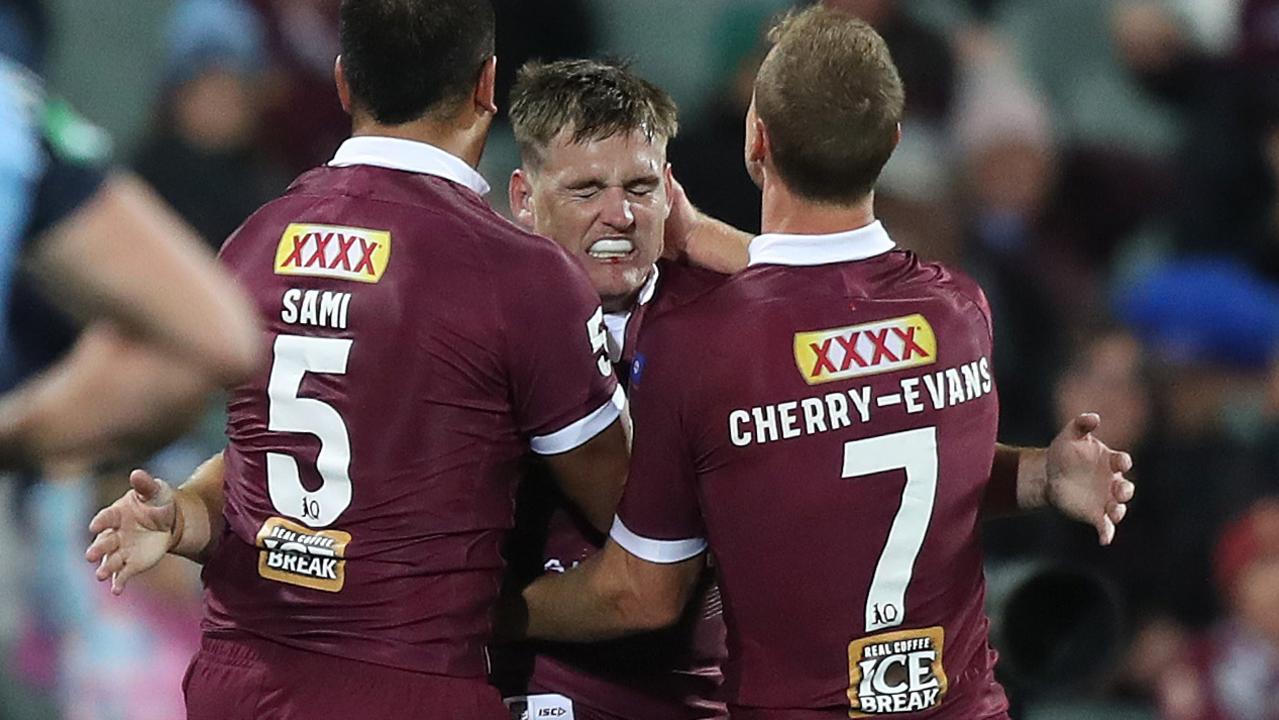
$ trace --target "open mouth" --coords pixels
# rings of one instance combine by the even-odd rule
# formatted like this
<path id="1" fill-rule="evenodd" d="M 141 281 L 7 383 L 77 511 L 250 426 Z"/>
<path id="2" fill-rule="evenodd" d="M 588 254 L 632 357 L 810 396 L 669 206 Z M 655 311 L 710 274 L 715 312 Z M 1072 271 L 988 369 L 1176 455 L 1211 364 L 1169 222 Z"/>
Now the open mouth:
<path id="1" fill-rule="evenodd" d="M 603 261 L 619 262 L 630 256 L 635 250 L 633 243 L 629 240 L 621 238 L 605 238 L 595 242 L 588 248 L 587 252 L 592 258 Z"/>

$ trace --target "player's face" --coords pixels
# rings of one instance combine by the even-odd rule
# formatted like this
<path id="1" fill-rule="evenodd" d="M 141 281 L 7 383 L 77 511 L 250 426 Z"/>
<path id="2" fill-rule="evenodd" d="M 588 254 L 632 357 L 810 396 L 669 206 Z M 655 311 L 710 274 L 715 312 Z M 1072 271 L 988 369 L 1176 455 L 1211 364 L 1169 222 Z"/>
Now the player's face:
<path id="1" fill-rule="evenodd" d="M 518 171 L 512 182 L 512 203 L 517 219 L 563 246 L 581 262 L 606 306 L 624 309 L 646 281 L 663 249 L 663 228 L 670 210 L 667 188 L 669 177 L 664 142 L 650 142 L 643 133 L 638 131 L 582 143 L 571 143 L 568 133 L 561 133 L 545 151 L 542 165 L 531 174 Z M 516 186 L 521 184 L 528 189 L 521 191 Z"/>

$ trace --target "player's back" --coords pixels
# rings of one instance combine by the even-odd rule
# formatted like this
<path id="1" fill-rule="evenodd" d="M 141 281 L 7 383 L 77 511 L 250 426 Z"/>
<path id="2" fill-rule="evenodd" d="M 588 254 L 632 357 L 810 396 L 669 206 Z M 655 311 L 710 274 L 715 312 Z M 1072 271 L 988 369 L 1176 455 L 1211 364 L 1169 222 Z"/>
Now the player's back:
<path id="1" fill-rule="evenodd" d="M 493 213 L 472 189 L 435 175 L 358 165 L 320 168 L 300 177 L 285 195 L 259 211 L 229 240 L 222 254 L 263 314 L 271 344 L 271 367 L 235 391 L 230 401 L 226 461 L 227 530 L 205 571 L 208 633 L 248 633 L 307 650 L 423 672 L 466 677 L 483 676 L 485 644 L 502 565 L 498 545 L 511 523 L 516 467 L 531 445 L 558 452 L 570 434 L 590 433 L 578 421 L 607 425 L 614 380 L 592 346 L 590 322 L 599 300 L 567 255 L 549 241 L 523 233 Z"/>
<path id="2" fill-rule="evenodd" d="M 985 718 L 1004 711 L 1003 691 L 994 683 L 982 607 L 984 586 L 976 525 L 995 444 L 997 402 L 991 376 L 989 311 L 975 283 L 892 247 L 885 233 L 876 225 L 835 239 L 762 236 L 752 246 L 752 266 L 683 311 L 653 322 L 650 342 L 641 342 L 643 372 L 632 379 L 635 403 L 643 402 L 644 385 L 675 371 L 690 380 L 670 401 L 678 414 L 697 478 L 696 491 L 707 536 L 719 566 L 730 645 L 725 690 L 736 717 L 756 709 L 789 708 L 856 716 L 936 709 L 945 699 L 945 717 Z M 635 462 L 647 451 L 637 407 Z M 664 537 L 649 526 L 644 537 Z M 623 520 L 634 510 L 623 503 Z"/>

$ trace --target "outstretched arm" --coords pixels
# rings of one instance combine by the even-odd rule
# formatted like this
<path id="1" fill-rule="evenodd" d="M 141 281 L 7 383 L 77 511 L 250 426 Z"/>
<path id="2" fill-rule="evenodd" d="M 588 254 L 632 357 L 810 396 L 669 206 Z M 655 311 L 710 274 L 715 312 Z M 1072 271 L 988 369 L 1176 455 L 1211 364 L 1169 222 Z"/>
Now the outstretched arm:
<path id="1" fill-rule="evenodd" d="M 201 412 L 214 385 L 206 375 L 186 362 L 122 335 L 105 322 L 85 330 L 67 356 L 55 366 L 18 387 L 0 400 L 0 466 L 17 466 L 47 461 L 120 462 L 143 455 L 179 435 Z"/>
<path id="2" fill-rule="evenodd" d="M 1124 476 L 1132 467 L 1132 457 L 1126 452 L 1112 450 L 1091 433 L 1100 425 L 1100 417 L 1094 413 L 1085 413 L 1074 418 L 1057 436 L 1048 448 L 1020 448 L 1004 445 L 998 445 L 984 506 L 988 513 L 1031 510 L 1052 506 L 1065 517 L 1092 525 L 1097 530 L 1100 545 L 1110 544 L 1135 492 L 1135 485 Z"/>
<path id="3" fill-rule="evenodd" d="M 119 172 L 109 177 L 89 202 L 38 238 L 29 255 L 33 271 L 60 305 L 80 318 L 109 320 L 120 332 L 171 354 L 201 371 L 213 384 L 236 384 L 256 369 L 261 350 L 256 315 L 242 291 L 205 248 L 196 235 L 142 180 Z"/>
<path id="4" fill-rule="evenodd" d="M 32 271 L 60 307 L 93 324 L 66 359 L 4 397 L 0 403 L 0 467 L 61 461 L 93 462 L 156 449 L 192 421 L 210 389 L 241 381 L 256 369 L 261 342 L 255 314 L 241 290 L 192 232 L 143 182 L 119 173 L 107 179 L 83 204 L 39 235 L 26 254 Z"/>

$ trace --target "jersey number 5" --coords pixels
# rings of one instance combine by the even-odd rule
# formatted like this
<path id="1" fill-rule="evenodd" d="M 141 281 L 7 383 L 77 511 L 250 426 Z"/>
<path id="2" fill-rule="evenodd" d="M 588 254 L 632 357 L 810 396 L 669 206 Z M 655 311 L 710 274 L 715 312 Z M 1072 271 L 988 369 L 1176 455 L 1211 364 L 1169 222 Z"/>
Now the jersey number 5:
<path id="1" fill-rule="evenodd" d="M 306 373 L 345 374 L 353 340 L 289 335 L 279 335 L 274 343 L 273 364 L 267 389 L 269 413 L 268 430 L 275 432 L 311 433 L 321 442 L 315 468 L 323 481 L 321 487 L 314 491 L 307 490 L 301 482 L 297 460 L 290 454 L 267 452 L 267 480 L 270 499 L 278 512 L 300 520 L 311 528 L 322 528 L 332 524 L 351 503 L 352 488 L 349 470 L 351 456 L 349 434 L 341 415 L 329 404 L 320 400 L 298 397 L 300 387 Z"/>
<path id="2" fill-rule="evenodd" d="M 892 522 L 884 548 L 879 558 L 869 589 L 865 610 L 865 633 L 899 626 L 905 622 L 905 594 L 913 574 L 913 568 L 929 525 L 935 500 L 938 471 L 936 427 L 926 427 L 844 443 L 842 478 L 846 479 L 899 469 L 905 469 L 906 481 L 900 506 Z"/>

